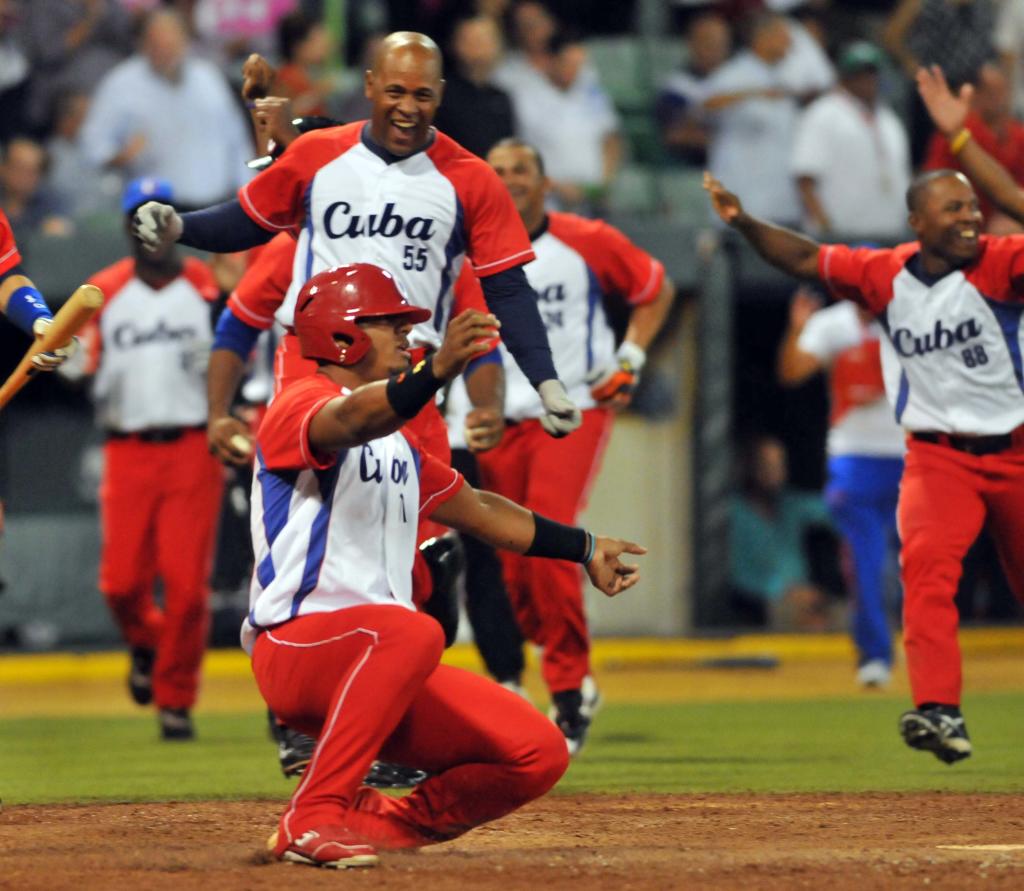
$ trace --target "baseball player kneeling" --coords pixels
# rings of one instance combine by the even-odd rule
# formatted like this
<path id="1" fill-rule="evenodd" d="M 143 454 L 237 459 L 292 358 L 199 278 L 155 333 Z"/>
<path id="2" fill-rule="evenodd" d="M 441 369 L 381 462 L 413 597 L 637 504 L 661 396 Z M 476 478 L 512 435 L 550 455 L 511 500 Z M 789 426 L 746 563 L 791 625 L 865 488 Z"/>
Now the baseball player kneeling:
<path id="1" fill-rule="evenodd" d="M 266 703 L 287 724 L 319 738 L 316 751 L 269 845 L 276 859 L 340 868 L 376 864 L 376 849 L 418 847 L 455 838 L 474 827 L 507 814 L 548 791 L 567 769 L 568 755 L 560 730 L 519 696 L 478 675 L 439 664 L 444 642 L 440 624 L 412 607 L 411 574 L 420 513 L 495 545 L 529 555 L 582 562 L 595 586 L 612 597 L 639 581 L 638 567 L 619 561 L 620 554 L 645 554 L 642 546 L 555 523 L 496 495 L 469 487 L 458 473 L 421 450 L 413 436 L 399 429 L 475 356 L 487 351 L 499 325 L 492 315 L 469 309 L 453 320 L 438 351 L 411 369 L 408 336 L 414 324 L 428 320 L 431 311 L 408 304 L 388 272 L 368 264 L 353 264 L 321 272 L 305 283 L 296 302 L 295 327 L 303 355 L 318 362 L 319 372 L 289 386 L 273 402 L 258 435 L 252 523 L 256 568 L 242 640 Z M 423 767 L 434 774 L 405 798 L 392 798 L 360 784 L 371 762 L 376 758 Z"/>

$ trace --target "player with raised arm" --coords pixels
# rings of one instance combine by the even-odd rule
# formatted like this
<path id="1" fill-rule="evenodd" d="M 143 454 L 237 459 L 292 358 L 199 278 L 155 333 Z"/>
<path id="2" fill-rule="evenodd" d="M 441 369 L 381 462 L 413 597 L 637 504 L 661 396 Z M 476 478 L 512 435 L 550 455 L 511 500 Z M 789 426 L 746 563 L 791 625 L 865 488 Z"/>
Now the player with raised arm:
<path id="1" fill-rule="evenodd" d="M 794 276 L 822 281 L 835 297 L 853 300 L 878 319 L 894 350 L 883 354 L 884 381 L 898 421 L 908 433 L 908 448 L 898 505 L 904 608 L 904 641 L 914 708 L 900 716 L 900 731 L 908 746 L 929 751 L 949 765 L 970 755 L 972 749 L 960 707 L 962 683 L 955 596 L 965 554 L 986 521 L 994 535 L 1006 575 L 1018 598 L 1024 598 L 1024 556 L 1018 544 L 1024 537 L 1024 373 L 1019 342 L 1024 300 L 1024 236 L 991 237 L 980 234 L 981 216 L 973 187 L 961 173 L 942 169 L 917 176 L 906 193 L 910 226 L 919 240 L 884 250 L 825 245 L 746 214 L 739 199 L 707 173 L 704 185 L 720 218 L 744 236 L 769 263 Z"/>
<path id="2" fill-rule="evenodd" d="M 252 530 L 257 566 L 242 638 L 267 705 L 288 724 L 319 738 L 314 755 L 269 845 L 278 859 L 334 868 L 375 865 L 377 848 L 418 847 L 452 839 L 547 792 L 568 766 L 566 748 L 558 730 L 518 696 L 475 674 L 439 664 L 444 642 L 439 625 L 412 605 L 410 578 L 420 512 L 502 548 L 584 563 L 594 585 L 610 597 L 635 585 L 638 567 L 620 562 L 621 553 L 644 554 L 644 548 L 556 523 L 493 494 L 469 488 L 458 473 L 434 458 L 402 426 L 473 358 L 486 350 L 498 327 L 494 316 L 470 310 L 453 319 L 437 352 L 410 368 L 409 338 L 414 326 L 429 319 L 429 311 L 406 302 L 391 275 L 371 264 L 351 264 L 312 276 L 298 295 L 295 324 L 304 357 L 318 361 L 319 371 L 289 386 L 272 402 L 258 435 Z M 360 784 L 373 758 L 420 765 L 434 774 L 405 798 L 391 798 Z"/>
<path id="3" fill-rule="evenodd" d="M 530 243 L 507 192 L 487 165 L 431 126 L 443 92 L 440 51 L 430 38 L 413 32 L 397 32 L 386 37 L 366 78 L 366 94 L 373 104 L 372 119 L 298 137 L 283 157 L 240 190 L 237 200 L 182 216 L 155 201 L 138 210 L 136 236 L 151 247 L 170 240 L 218 252 L 239 250 L 267 242 L 276 232 L 291 231 L 298 239 L 291 287 L 280 312 L 290 317 L 297 292 L 314 273 L 342 262 L 371 261 L 392 270 L 411 303 L 432 310 L 432 322 L 417 325 L 412 337 L 413 346 L 435 348 L 451 315 L 451 290 L 467 257 L 481 282 L 488 305 L 502 323 L 502 340 L 542 398 L 545 412 L 542 422 L 550 435 L 563 436 L 580 426 L 580 414 L 557 377 L 534 295 L 521 268 L 533 257 Z M 443 422 L 437 415 L 431 435 L 445 441 Z"/>

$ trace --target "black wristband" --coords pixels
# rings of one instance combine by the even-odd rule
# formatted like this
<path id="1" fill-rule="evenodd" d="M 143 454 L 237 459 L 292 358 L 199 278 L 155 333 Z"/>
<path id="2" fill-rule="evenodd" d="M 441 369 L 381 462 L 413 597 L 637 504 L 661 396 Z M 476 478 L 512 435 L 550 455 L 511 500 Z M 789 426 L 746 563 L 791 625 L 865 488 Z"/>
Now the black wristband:
<path id="1" fill-rule="evenodd" d="M 566 526 L 534 512 L 535 534 L 530 546 L 525 552 L 525 556 L 559 559 L 582 563 L 586 563 L 593 555 L 593 536 L 583 528 Z"/>
<path id="2" fill-rule="evenodd" d="M 444 384 L 443 380 L 434 376 L 432 369 L 432 358 L 428 357 L 420 362 L 412 369 L 389 379 L 386 388 L 386 395 L 395 413 L 400 417 L 411 419 L 431 400 Z"/>

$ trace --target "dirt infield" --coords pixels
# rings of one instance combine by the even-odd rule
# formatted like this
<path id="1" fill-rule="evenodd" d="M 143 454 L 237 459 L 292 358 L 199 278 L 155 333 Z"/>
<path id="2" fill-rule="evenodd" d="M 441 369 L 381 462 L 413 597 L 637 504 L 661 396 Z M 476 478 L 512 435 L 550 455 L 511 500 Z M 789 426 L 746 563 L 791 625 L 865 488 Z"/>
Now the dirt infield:
<path id="1" fill-rule="evenodd" d="M 12 807 L 0 814 L 0 888 L 37 891 L 133 888 L 176 891 L 339 887 L 431 891 L 489 888 L 511 891 L 560 888 L 593 889 L 773 889 L 956 888 L 1024 888 L 1024 795 L 917 794 L 722 796 L 553 796 L 452 843 L 419 852 L 384 853 L 379 868 L 340 873 L 266 862 L 261 842 L 273 827 L 280 803 L 258 802 Z M 945 849 L 941 845 L 1019 845 L 1021 850 Z"/>

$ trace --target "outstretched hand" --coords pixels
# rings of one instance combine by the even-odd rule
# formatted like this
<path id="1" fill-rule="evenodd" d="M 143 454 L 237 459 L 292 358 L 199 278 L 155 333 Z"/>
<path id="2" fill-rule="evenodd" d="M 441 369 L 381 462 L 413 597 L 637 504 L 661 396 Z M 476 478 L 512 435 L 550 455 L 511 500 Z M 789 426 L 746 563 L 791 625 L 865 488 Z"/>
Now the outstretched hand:
<path id="1" fill-rule="evenodd" d="M 725 223 L 730 225 L 734 223 L 743 212 L 742 206 L 738 197 L 725 189 L 721 182 L 705 170 L 703 178 L 703 187 L 708 193 L 714 210 Z"/>
<path id="2" fill-rule="evenodd" d="M 633 586 L 638 582 L 640 577 L 638 564 L 621 563 L 618 556 L 624 553 L 642 555 L 647 553 L 647 549 L 639 544 L 622 540 L 599 536 L 595 540 L 594 555 L 585 567 L 592 584 L 607 596 L 612 597 Z"/>
<path id="3" fill-rule="evenodd" d="M 272 65 L 259 54 L 253 53 L 247 59 L 243 65 L 242 73 L 243 77 L 243 84 L 241 92 L 243 99 L 251 101 L 268 96 L 276 76 L 276 71 Z"/>
<path id="4" fill-rule="evenodd" d="M 965 83 L 954 96 L 939 65 L 918 68 L 915 77 L 919 94 L 935 126 L 947 137 L 952 137 L 964 127 L 973 95 L 973 86 Z"/>

